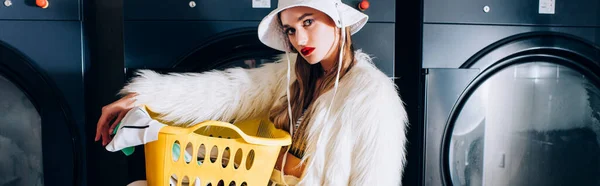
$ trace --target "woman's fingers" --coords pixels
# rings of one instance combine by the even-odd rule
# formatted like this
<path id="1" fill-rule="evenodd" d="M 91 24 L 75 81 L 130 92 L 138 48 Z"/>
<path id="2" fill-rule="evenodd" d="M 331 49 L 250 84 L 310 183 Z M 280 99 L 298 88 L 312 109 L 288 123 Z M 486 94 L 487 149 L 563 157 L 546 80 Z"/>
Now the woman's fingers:
<path id="1" fill-rule="evenodd" d="M 116 126 L 122 119 L 131 108 L 135 101 L 134 97 L 138 94 L 130 94 L 110 104 L 103 107 L 102 109 L 102 113 L 98 121 L 97 126 L 96 132 L 95 141 L 102 139 L 102 145 L 104 146 L 108 144 L 111 140 L 110 135 Z M 111 125 L 111 122 L 115 117 L 117 117 Z"/>
<path id="2" fill-rule="evenodd" d="M 111 105 L 108 105 L 102 108 L 102 113 L 98 121 L 97 125 L 95 141 L 99 141 L 102 136 L 102 132 L 106 125 L 107 125 L 107 121 L 109 120 L 109 116 L 112 115 L 108 113 L 109 108 L 106 108 L 110 106 Z"/>
<path id="3" fill-rule="evenodd" d="M 128 111 L 126 110 L 122 110 L 119 114 L 117 118 L 118 119 L 115 119 L 113 123 L 109 129 L 108 128 L 108 133 L 111 134 L 113 130 L 114 130 L 118 123 L 122 122 L 121 121 Z"/>
<path id="4" fill-rule="evenodd" d="M 112 104 L 103 108 L 101 119 L 99 119 L 99 123 L 97 127 L 100 131 L 99 130 L 102 140 L 102 145 L 104 146 L 110 142 L 110 133 L 108 132 L 110 121 L 114 118 L 118 108 L 115 108 Z"/>
<path id="5" fill-rule="evenodd" d="M 111 140 L 110 136 L 108 132 L 108 126 L 104 126 L 102 132 L 101 130 L 102 136 L 102 145 L 104 146 L 108 144 Z"/>

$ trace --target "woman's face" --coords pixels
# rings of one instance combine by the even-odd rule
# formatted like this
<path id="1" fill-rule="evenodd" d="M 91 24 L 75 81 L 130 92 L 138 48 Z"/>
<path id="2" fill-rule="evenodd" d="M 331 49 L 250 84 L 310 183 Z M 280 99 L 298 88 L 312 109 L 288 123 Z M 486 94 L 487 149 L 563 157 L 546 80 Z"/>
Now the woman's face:
<path id="1" fill-rule="evenodd" d="M 336 27 L 334 21 L 324 13 L 308 7 L 292 7 L 281 12 L 280 17 L 283 27 L 283 31 L 288 37 L 290 42 L 297 51 L 311 64 L 316 64 L 332 55 L 334 52 L 335 44 L 337 40 Z"/>

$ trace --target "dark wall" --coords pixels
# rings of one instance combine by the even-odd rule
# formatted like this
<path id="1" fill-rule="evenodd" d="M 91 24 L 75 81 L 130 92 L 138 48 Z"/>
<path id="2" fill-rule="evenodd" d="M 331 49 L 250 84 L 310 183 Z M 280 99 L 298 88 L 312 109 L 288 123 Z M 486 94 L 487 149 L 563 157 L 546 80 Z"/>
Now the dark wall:
<path id="1" fill-rule="evenodd" d="M 84 8 L 84 27 L 86 37 L 89 43 L 89 47 L 88 51 L 90 59 L 90 63 L 85 67 L 85 77 L 86 131 L 87 137 L 85 141 L 87 145 L 88 176 L 87 185 L 92 186 L 121 185 L 126 185 L 130 183 L 128 171 L 128 159 L 121 153 L 113 153 L 106 151 L 100 142 L 94 142 L 97 121 L 101 113 L 101 108 L 105 105 L 109 104 L 117 99 L 116 94 L 121 87 L 122 89 L 124 76 L 123 69 L 124 60 L 123 49 L 123 0 L 98 0 L 96 1 L 87 1 Z M 139 151 L 135 153 L 144 153 Z"/>
<path id="2" fill-rule="evenodd" d="M 423 100 L 422 96 L 423 88 L 422 89 L 421 62 L 422 14 L 422 1 L 405 1 L 396 4 L 396 70 L 398 79 L 396 81 L 405 105 L 409 117 L 410 125 L 407 131 L 408 144 L 407 145 L 407 163 L 404 172 L 402 183 L 406 186 L 415 186 L 422 185 L 422 165 L 423 159 L 421 154 L 422 150 L 423 132 L 422 110 Z"/>

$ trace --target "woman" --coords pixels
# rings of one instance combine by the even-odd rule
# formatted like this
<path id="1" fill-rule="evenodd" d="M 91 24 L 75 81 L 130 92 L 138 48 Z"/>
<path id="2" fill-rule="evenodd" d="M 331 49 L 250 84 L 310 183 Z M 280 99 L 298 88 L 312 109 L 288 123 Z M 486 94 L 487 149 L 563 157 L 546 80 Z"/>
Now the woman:
<path id="1" fill-rule="evenodd" d="M 253 69 L 234 68 L 225 70 L 200 73 L 160 74 L 150 71 L 141 71 L 121 92 L 125 97 L 103 108 L 97 128 L 96 142 L 101 138 L 105 146 L 110 140 L 109 132 L 131 108 L 143 104 L 147 105 L 154 111 L 164 114 L 161 119 L 181 123 L 191 124 L 209 120 L 236 121 L 268 114 L 276 126 L 290 132 L 293 138 L 291 147 L 282 150 L 271 179 L 275 185 L 400 185 L 405 159 L 405 128 L 408 123 L 406 114 L 393 82 L 373 65 L 370 57 L 359 50 L 354 52 L 351 36 L 363 27 L 369 17 L 337 0 L 280 0 L 277 8 L 263 19 L 258 28 L 259 39 L 267 46 L 287 52 L 275 62 Z M 115 123 L 108 123 L 116 117 Z"/>

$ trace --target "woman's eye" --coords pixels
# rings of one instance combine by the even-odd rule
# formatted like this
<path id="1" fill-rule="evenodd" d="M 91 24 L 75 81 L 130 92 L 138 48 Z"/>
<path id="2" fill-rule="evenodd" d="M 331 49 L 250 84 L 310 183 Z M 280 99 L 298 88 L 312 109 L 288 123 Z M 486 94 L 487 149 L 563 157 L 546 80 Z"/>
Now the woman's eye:
<path id="1" fill-rule="evenodd" d="M 308 19 L 303 22 L 304 24 L 304 26 L 310 26 L 313 22 L 315 20 L 312 19 Z"/>
<path id="2" fill-rule="evenodd" d="M 291 28 L 289 28 L 284 32 L 289 35 L 293 35 L 295 33 L 295 29 Z"/>

